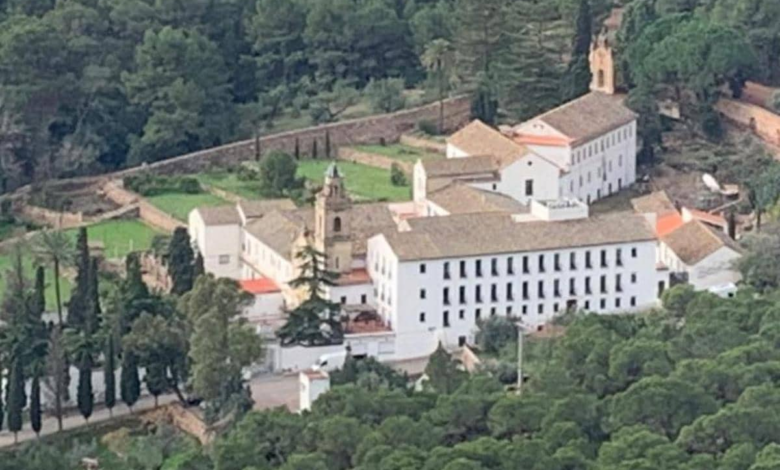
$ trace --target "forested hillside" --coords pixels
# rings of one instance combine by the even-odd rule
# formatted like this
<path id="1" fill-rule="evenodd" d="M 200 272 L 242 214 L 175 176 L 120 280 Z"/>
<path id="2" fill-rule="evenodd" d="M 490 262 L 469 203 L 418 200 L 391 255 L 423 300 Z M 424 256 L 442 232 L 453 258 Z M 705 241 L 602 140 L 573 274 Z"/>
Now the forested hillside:
<path id="1" fill-rule="evenodd" d="M 64 175 L 93 173 L 165 158 L 251 136 L 255 127 L 269 133 L 282 115 L 302 125 L 335 120 L 365 92 L 374 112 L 393 110 L 404 104 L 397 99 L 404 88 L 426 90 L 431 100 L 452 91 L 474 89 L 478 84 L 496 94 L 503 89 L 505 73 L 512 72 L 517 85 L 506 91 L 509 107 L 527 115 L 558 102 L 562 64 L 570 52 L 575 19 L 580 8 L 578 0 L 520 0 L 516 2 L 464 0 L 132 0 L 5 0 L 0 5 L 0 166 L 8 186 Z M 606 1 L 593 1 L 594 22 L 607 11 Z"/>

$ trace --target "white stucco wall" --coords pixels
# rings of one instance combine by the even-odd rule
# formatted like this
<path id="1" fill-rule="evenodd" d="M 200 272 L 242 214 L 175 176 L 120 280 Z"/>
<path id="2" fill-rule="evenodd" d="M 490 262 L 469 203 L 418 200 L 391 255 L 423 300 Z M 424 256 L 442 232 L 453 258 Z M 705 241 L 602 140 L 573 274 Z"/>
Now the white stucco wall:
<path id="1" fill-rule="evenodd" d="M 741 276 L 735 266 L 736 261 L 740 258 L 740 254 L 728 247 L 723 247 L 695 265 L 689 272 L 689 282 L 698 290 L 703 290 L 730 284 L 736 284 L 741 280 Z"/>
<path id="2" fill-rule="evenodd" d="M 205 225 L 197 209 L 190 212 L 188 227 L 191 238 L 203 257 L 205 271 L 219 277 L 235 279 L 240 279 L 242 274 L 240 257 L 241 249 L 241 228 L 238 224 L 230 225 Z"/>
<path id="3" fill-rule="evenodd" d="M 559 181 L 560 171 L 555 165 L 537 155 L 529 154 L 501 170 L 500 181 L 493 183 L 473 183 L 472 186 L 483 190 L 499 192 L 521 202 L 525 203 L 532 199 L 545 200 L 557 199 L 559 195 Z M 526 184 L 528 180 L 533 181 L 533 195 L 526 195 Z"/>

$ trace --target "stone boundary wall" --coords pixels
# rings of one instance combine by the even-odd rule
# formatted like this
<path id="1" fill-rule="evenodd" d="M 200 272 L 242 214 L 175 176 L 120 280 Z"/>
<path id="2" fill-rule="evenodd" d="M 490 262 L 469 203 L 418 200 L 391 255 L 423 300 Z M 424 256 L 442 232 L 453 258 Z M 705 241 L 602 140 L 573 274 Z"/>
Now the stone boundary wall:
<path id="1" fill-rule="evenodd" d="M 154 206 L 139 195 L 124 188 L 121 181 L 110 181 L 103 186 L 103 190 L 106 197 L 121 206 L 137 204 L 138 208 L 138 216 L 141 220 L 154 227 L 167 232 L 171 233 L 177 228 L 186 226 L 184 223 Z"/>
<path id="2" fill-rule="evenodd" d="M 397 142 L 403 134 L 412 131 L 420 121 L 438 119 L 438 102 L 420 107 L 389 114 L 378 115 L 296 130 L 265 136 L 260 139 L 260 153 L 264 154 L 273 150 L 281 150 L 293 154 L 297 140 L 302 154 L 307 156 L 315 140 L 318 144 L 318 152 L 324 156 L 326 134 L 328 134 L 333 148 L 352 145 L 378 143 L 383 139 L 387 142 Z M 194 173 L 216 166 L 235 166 L 245 161 L 250 161 L 256 159 L 254 138 L 242 141 L 118 172 L 104 177 L 115 179 L 145 171 L 152 171 L 156 174 L 171 174 Z M 455 130 L 468 123 L 470 116 L 470 96 L 459 96 L 445 101 L 445 130 Z"/>
<path id="3" fill-rule="evenodd" d="M 425 151 L 437 153 L 446 154 L 446 144 L 428 139 L 405 134 L 400 137 L 399 143 Z"/>
<path id="4" fill-rule="evenodd" d="M 387 156 L 359 151 L 355 149 L 347 147 L 338 148 L 338 159 L 344 161 L 352 162 L 386 170 L 389 170 L 393 164 L 397 164 L 406 174 L 411 175 L 413 172 L 413 164 L 408 162 L 400 161 Z"/>
<path id="5" fill-rule="evenodd" d="M 769 100 L 773 94 L 777 89 L 749 81 L 745 85 L 742 91 L 742 94 L 740 100 L 762 107 L 766 107 Z"/>
<path id="6" fill-rule="evenodd" d="M 244 198 L 234 193 L 209 185 L 203 185 L 204 190 L 210 193 L 215 196 L 230 202 L 236 203 L 241 202 Z"/>
<path id="7" fill-rule="evenodd" d="M 742 127 L 749 129 L 755 133 L 758 137 L 770 144 L 775 145 L 780 145 L 780 116 L 760 106 L 746 102 L 723 98 L 716 105 L 716 109 L 731 121 Z"/>
<path id="8" fill-rule="evenodd" d="M 45 226 L 60 229 L 68 229 L 78 227 L 84 224 L 85 218 L 82 212 L 73 213 L 71 212 L 60 212 L 33 205 L 24 204 L 17 212 L 18 216 L 24 220 L 31 222 L 37 225 Z"/>
<path id="9" fill-rule="evenodd" d="M 179 403 L 170 403 L 172 404 L 162 406 L 143 415 L 144 419 L 149 422 L 166 422 L 195 438 L 204 446 L 208 446 L 213 440 L 215 436 L 214 430 L 210 429 L 198 415 L 190 410 L 185 408 Z"/>

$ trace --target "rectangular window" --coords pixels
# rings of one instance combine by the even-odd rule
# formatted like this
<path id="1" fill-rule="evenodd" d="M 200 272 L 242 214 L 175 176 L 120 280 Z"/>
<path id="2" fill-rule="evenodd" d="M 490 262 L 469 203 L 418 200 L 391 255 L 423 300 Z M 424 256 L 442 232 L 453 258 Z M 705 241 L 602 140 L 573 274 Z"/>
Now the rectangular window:
<path id="1" fill-rule="evenodd" d="M 606 268 L 608 266 L 607 261 L 607 254 L 606 250 L 601 250 L 600 255 L 600 264 L 602 268 Z"/>
<path id="2" fill-rule="evenodd" d="M 560 254 L 556 253 L 554 256 L 554 269 L 557 273 L 557 271 L 561 271 L 560 256 Z"/>
<path id="3" fill-rule="evenodd" d="M 460 261 L 460 277 L 462 278 L 466 278 L 467 276 L 467 272 L 466 261 Z"/>
<path id="4" fill-rule="evenodd" d="M 637 282 L 637 275 L 636 273 L 632 273 L 631 276 L 631 283 L 634 284 Z"/>
<path id="5" fill-rule="evenodd" d="M 623 291 L 622 286 L 622 278 L 620 274 L 617 274 L 615 280 L 615 288 L 616 292 L 621 292 Z"/>
<path id="6" fill-rule="evenodd" d="M 585 293 L 586 295 L 590 295 L 592 293 L 591 284 L 591 279 L 590 277 L 586 277 L 585 280 Z"/>
<path id="7" fill-rule="evenodd" d="M 632 258 L 636 258 L 637 256 L 637 248 L 632 248 L 631 251 L 631 256 Z"/>
<path id="8" fill-rule="evenodd" d="M 600 299 L 600 309 L 602 310 L 606 309 L 606 299 Z"/>
<path id="9" fill-rule="evenodd" d="M 544 305 L 542 304 L 538 304 L 538 306 L 537 310 L 539 315 L 542 315 L 544 312 Z"/>
<path id="10" fill-rule="evenodd" d="M 459 302 L 461 305 L 466 303 L 466 287 L 464 286 L 460 286 L 459 289 Z"/>
<path id="11" fill-rule="evenodd" d="M 622 255 L 622 251 L 619 247 L 617 250 L 616 248 L 616 264 L 618 267 L 622 267 L 623 266 Z"/>
<path id="12" fill-rule="evenodd" d="M 556 314 L 559 310 L 559 305 L 558 303 L 554 303 L 553 306 L 553 310 Z"/>
<path id="13" fill-rule="evenodd" d="M 496 258 L 492 258 L 491 261 L 491 275 L 493 276 L 497 276 L 499 275 L 498 268 L 498 259 Z"/>
<path id="14" fill-rule="evenodd" d="M 514 275 L 514 264 L 513 262 L 514 258 L 513 257 L 509 257 L 508 259 L 507 257 L 507 274 L 510 275 Z"/>
<path id="15" fill-rule="evenodd" d="M 529 274 L 530 270 L 529 269 L 529 260 L 528 256 L 523 256 L 523 273 L 525 274 Z"/>
<path id="16" fill-rule="evenodd" d="M 427 268 L 425 263 L 423 263 L 419 265 L 419 273 L 421 274 L 425 274 Z"/>
<path id="17" fill-rule="evenodd" d="M 450 327 L 449 311 L 445 311 L 447 310 L 443 311 L 443 327 L 448 328 L 446 327 Z"/>
<path id="18" fill-rule="evenodd" d="M 538 298 L 542 299 L 545 297 L 544 290 L 544 282 L 540 280 L 539 282 L 538 280 Z"/>
<path id="19" fill-rule="evenodd" d="M 560 286 L 560 281 L 559 279 L 555 279 L 554 282 L 554 297 L 558 298 L 561 297 Z"/>
<path id="20" fill-rule="evenodd" d="M 367 305 L 367 298 L 366 294 L 362 294 L 361 297 L 361 304 L 365 305 L 366 303 Z"/>
<path id="21" fill-rule="evenodd" d="M 506 284 L 507 301 L 514 301 L 513 283 L 510 282 Z"/>
<path id="22" fill-rule="evenodd" d="M 419 295 L 420 299 L 426 299 L 427 294 L 426 289 L 420 289 L 420 293 Z"/>
<path id="23" fill-rule="evenodd" d="M 572 296 L 576 296 L 576 279 L 574 278 L 570 278 L 569 283 L 569 295 Z"/>
<path id="24" fill-rule="evenodd" d="M 424 312 L 420 312 L 422 313 L 419 313 L 419 319 L 420 323 L 425 323 L 426 319 L 426 314 Z"/>
<path id="25" fill-rule="evenodd" d="M 590 310 L 590 301 L 585 301 L 584 306 L 584 310 Z"/>
<path id="26" fill-rule="evenodd" d="M 538 262 L 538 270 L 540 273 L 544 273 L 545 271 L 544 255 L 539 255 Z"/>
<path id="27" fill-rule="evenodd" d="M 521 310 L 523 315 L 527 315 L 528 311 L 528 307 L 527 305 L 523 305 Z"/>
<path id="28" fill-rule="evenodd" d="M 576 252 L 571 252 L 569 258 L 570 264 L 569 269 L 571 270 L 575 270 L 577 269 L 576 262 Z"/>
<path id="29" fill-rule="evenodd" d="M 225 265 L 230 263 L 230 255 L 219 255 L 218 261 L 220 265 Z"/>
<path id="30" fill-rule="evenodd" d="M 482 285 L 476 285 L 475 288 L 475 301 L 478 303 L 482 303 L 481 286 Z"/>
<path id="31" fill-rule="evenodd" d="M 346 305 L 347 303 L 347 297 L 345 296 L 341 296 L 340 298 L 340 302 L 342 305 Z"/>
<path id="32" fill-rule="evenodd" d="M 512 316 L 513 312 L 512 310 L 512 306 L 507 306 L 506 309 L 506 316 Z"/>
<path id="33" fill-rule="evenodd" d="M 491 287 L 491 302 L 498 302 L 498 295 L 497 286 L 496 284 L 492 284 Z"/>
<path id="34" fill-rule="evenodd" d="M 460 311 L 459 309 L 459 319 L 461 320 L 465 319 L 465 310 L 461 309 Z"/>
<path id="35" fill-rule="evenodd" d="M 525 195 L 531 197 L 529 196 L 533 196 L 534 192 L 534 181 L 532 180 L 526 180 L 525 183 Z"/>
<path id="36" fill-rule="evenodd" d="M 602 294 L 607 293 L 607 288 L 606 275 L 602 275 L 600 278 L 600 291 Z"/>
<path id="37" fill-rule="evenodd" d="M 478 321 L 481 319 L 481 309 L 477 308 L 475 311 L 475 320 Z"/>
<path id="38" fill-rule="evenodd" d="M 522 282 L 522 296 L 523 300 L 528 300 L 529 298 L 529 285 L 527 281 Z"/>
<path id="39" fill-rule="evenodd" d="M 621 300 L 619 297 L 615 299 L 615 308 L 621 308 Z"/>
<path id="40" fill-rule="evenodd" d="M 443 301 L 444 305 L 450 305 L 449 290 L 448 286 L 443 289 Z"/>
<path id="41" fill-rule="evenodd" d="M 592 269 L 591 253 L 590 251 L 586 251 L 585 254 L 585 268 L 588 269 Z"/>
<path id="42" fill-rule="evenodd" d="M 444 266 L 443 276 L 445 280 L 449 280 L 451 278 L 450 271 L 450 263 L 445 261 Z"/>
<path id="43" fill-rule="evenodd" d="M 496 309 L 496 307 L 491 307 L 490 314 L 491 317 L 495 316 L 497 312 Z"/>
<path id="44" fill-rule="evenodd" d="M 476 277 L 482 277 L 482 261 L 478 259 L 479 260 L 475 260 L 475 273 Z"/>
<path id="45" fill-rule="evenodd" d="M 635 307 L 636 305 L 636 297 L 634 296 L 632 296 L 630 300 L 630 303 L 631 307 Z"/>

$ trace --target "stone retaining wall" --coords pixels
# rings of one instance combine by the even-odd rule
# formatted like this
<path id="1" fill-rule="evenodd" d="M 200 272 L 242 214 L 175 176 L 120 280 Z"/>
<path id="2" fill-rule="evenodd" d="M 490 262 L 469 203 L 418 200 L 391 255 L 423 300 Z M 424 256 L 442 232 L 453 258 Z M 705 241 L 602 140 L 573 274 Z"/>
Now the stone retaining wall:
<path id="1" fill-rule="evenodd" d="M 178 227 L 185 227 L 185 224 L 172 216 L 159 209 L 137 194 L 124 188 L 121 181 L 110 181 L 103 186 L 103 190 L 106 197 L 121 206 L 137 204 L 138 208 L 138 216 L 141 220 L 150 225 L 161 230 L 171 233 Z"/>
<path id="2" fill-rule="evenodd" d="M 400 161 L 383 155 L 359 151 L 353 148 L 345 147 L 338 150 L 338 159 L 344 161 L 348 161 L 382 169 L 389 170 L 393 164 L 397 164 L 407 175 L 413 174 L 413 164 L 408 162 Z"/>
<path id="3" fill-rule="evenodd" d="M 751 103 L 723 98 L 717 103 L 716 109 L 733 122 L 752 131 L 763 140 L 774 145 L 780 145 L 780 116 L 764 108 Z"/>
<path id="4" fill-rule="evenodd" d="M 85 218 L 82 212 L 73 213 L 71 212 L 60 212 L 33 205 L 22 204 L 17 213 L 20 218 L 36 225 L 56 228 L 59 229 L 68 229 L 82 226 L 85 222 Z"/>
<path id="5" fill-rule="evenodd" d="M 400 137 L 400 143 L 407 146 L 417 148 L 425 151 L 437 153 L 446 154 L 446 143 L 436 141 L 406 134 Z"/>

